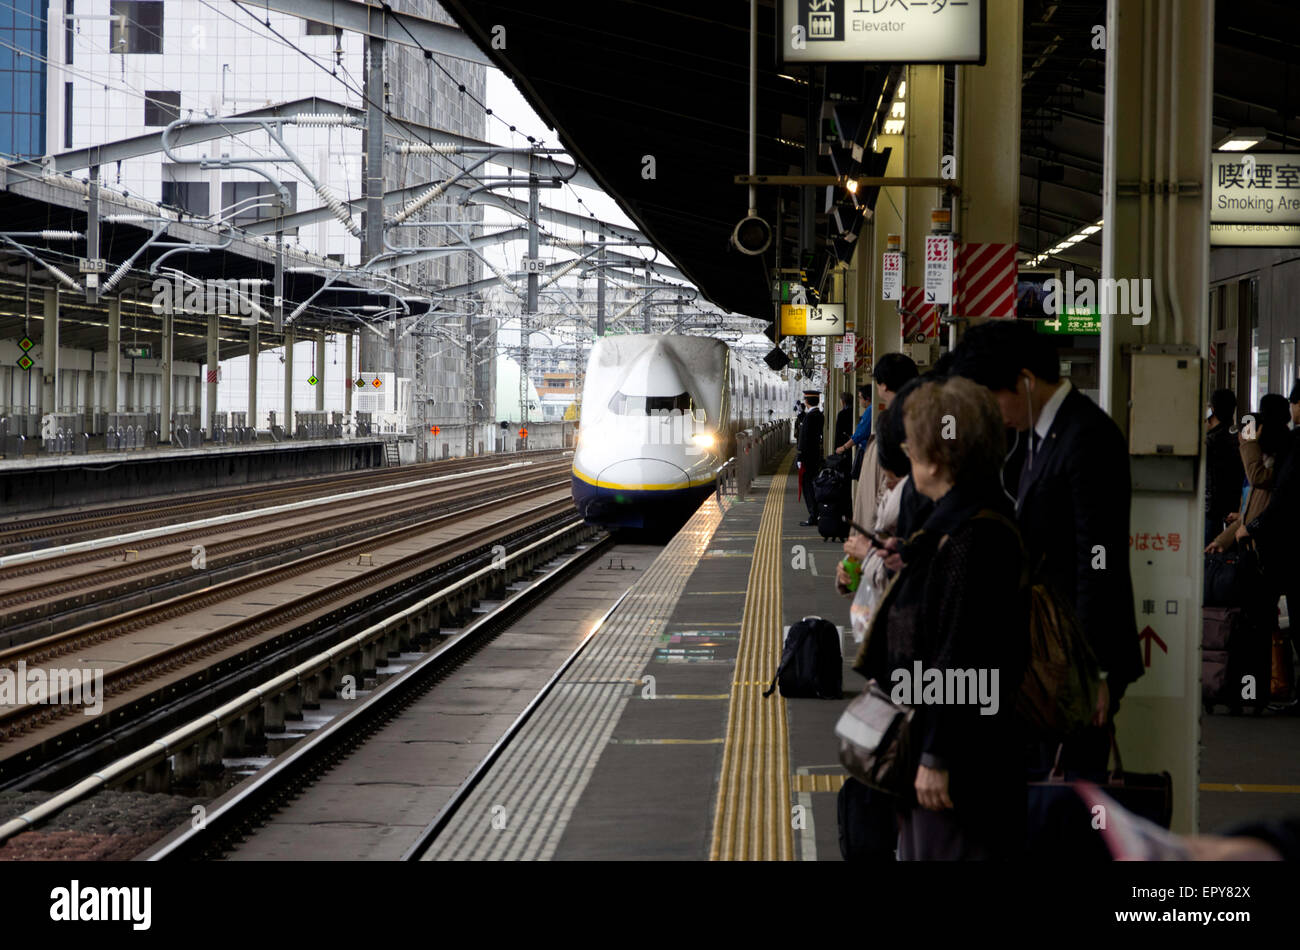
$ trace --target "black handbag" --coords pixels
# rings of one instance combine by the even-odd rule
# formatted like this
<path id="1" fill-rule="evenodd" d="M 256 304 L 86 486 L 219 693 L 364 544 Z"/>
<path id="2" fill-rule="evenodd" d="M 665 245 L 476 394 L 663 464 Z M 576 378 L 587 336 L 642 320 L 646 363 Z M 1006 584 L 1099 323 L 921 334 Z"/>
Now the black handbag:
<path id="1" fill-rule="evenodd" d="M 1257 557 L 1253 548 L 1238 546 L 1232 550 L 1224 552 L 1211 552 L 1205 555 L 1203 597 L 1203 607 L 1245 607 L 1258 588 L 1261 578 Z"/>
<path id="2" fill-rule="evenodd" d="M 1082 780 L 1094 784 L 1127 810 L 1167 829 L 1171 824 L 1173 807 L 1172 780 L 1170 772 L 1152 773 L 1125 772 L 1113 728 L 1110 735 L 1114 768 L 1102 773 L 1066 770 L 1060 765 L 1063 746 L 1059 746 L 1054 766 L 1046 772 L 1031 772 L 1028 787 L 1028 851 L 1031 857 L 1042 857 L 1057 861 L 1073 857 L 1107 860 L 1108 852 L 1096 826 L 1101 817 L 1091 813 L 1077 793 L 1075 785 Z"/>

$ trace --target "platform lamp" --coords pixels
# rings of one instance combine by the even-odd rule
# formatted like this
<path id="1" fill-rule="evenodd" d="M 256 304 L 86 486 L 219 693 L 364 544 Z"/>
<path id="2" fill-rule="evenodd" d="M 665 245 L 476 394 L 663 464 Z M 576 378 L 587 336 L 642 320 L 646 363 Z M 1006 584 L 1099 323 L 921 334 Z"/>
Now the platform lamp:
<path id="1" fill-rule="evenodd" d="M 1267 131 L 1262 128 L 1241 128 L 1233 130 L 1226 136 L 1218 141 L 1214 147 L 1216 151 L 1245 151 L 1263 142 L 1267 137 Z"/>

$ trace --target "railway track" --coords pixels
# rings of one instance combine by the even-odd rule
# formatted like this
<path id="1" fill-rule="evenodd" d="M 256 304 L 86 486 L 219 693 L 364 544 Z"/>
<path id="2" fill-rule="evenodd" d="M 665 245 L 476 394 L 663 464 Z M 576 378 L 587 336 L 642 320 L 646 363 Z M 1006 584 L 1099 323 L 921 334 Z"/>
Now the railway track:
<path id="1" fill-rule="evenodd" d="M 237 735 L 246 735 L 245 722 L 255 721 L 269 729 L 296 705 L 284 699 L 297 690 L 297 709 L 305 707 L 303 688 L 311 683 L 338 683 L 341 671 L 383 666 L 383 659 L 420 618 L 496 576 L 527 576 L 535 565 L 553 562 L 556 550 L 570 550 L 596 533 L 570 513 L 535 525 L 531 536 L 514 547 L 502 562 L 497 557 L 399 611 L 386 611 L 379 622 L 304 659 L 216 708 L 197 714 L 191 707 L 183 724 L 124 757 L 119 756 L 84 776 L 27 813 L 0 826 L 0 842 L 37 830 L 40 824 L 71 805 L 106 789 L 139 786 L 161 770 L 182 783 L 194 775 L 194 768 L 184 769 L 183 762 L 197 767 L 205 753 L 215 748 L 218 763 L 233 725 Z M 432 650 L 402 673 L 379 686 L 359 707 L 360 719 L 349 714 L 339 721 L 347 733 L 360 721 L 369 721 L 382 706 L 395 713 L 397 697 L 411 695 L 410 690 L 453 668 L 495 632 L 532 606 L 540 595 L 552 590 L 604 548 L 609 538 L 602 538 L 511 597 L 501 588 L 502 604 L 489 614 L 472 619 L 456 634 L 432 645 Z M 319 743 L 300 740 L 286 756 L 296 761 L 302 749 L 310 761 L 318 762 Z M 267 774 L 274 778 L 285 774 L 278 767 Z M 217 826 L 224 827 L 227 819 L 223 810 Z M 278 717 L 266 713 L 271 707 L 280 709 Z M 240 796 L 247 805 L 254 800 Z"/>
<path id="2" fill-rule="evenodd" d="M 374 586 L 391 584 L 481 547 L 485 540 L 507 536 L 519 522 L 559 515 L 572 507 L 562 482 L 513 494 L 508 502 L 494 500 L 452 513 L 440 515 L 281 565 L 1 652 L 0 667 L 55 670 L 84 665 L 75 654 L 84 651 L 104 652 L 104 645 L 162 624 L 178 625 L 204 611 L 213 624 L 161 647 L 138 635 L 139 650 L 103 672 L 104 717 L 109 715 L 134 690 L 163 675 L 251 639 L 326 615 Z M 222 622 L 212 609 L 241 597 L 344 564 L 351 569 L 332 583 L 309 584 L 310 590 L 296 597 L 271 599 L 267 606 L 233 622 Z M 31 734 L 46 731 L 79 711 L 69 704 L 0 707 L 0 757 L 6 753 L 6 746 Z M 489 515 L 471 537 L 455 530 L 449 539 L 429 543 L 425 537 L 437 529 L 455 528 L 474 515 Z M 396 550 L 397 544 L 415 541 L 409 554 Z M 499 516 L 490 514 L 495 508 L 506 513 Z"/>
<path id="3" fill-rule="evenodd" d="M 158 498 L 126 505 L 64 511 L 0 523 L 0 558 L 112 533 L 123 527 L 138 529 L 175 523 L 197 514 L 210 515 L 237 512 L 360 488 L 394 484 L 418 478 L 469 472 L 510 461 L 542 459 L 564 455 L 564 450 L 535 450 L 529 452 L 423 463 L 395 468 L 370 469 L 320 478 L 302 479 L 268 486 L 227 489 Z"/>
<path id="4" fill-rule="evenodd" d="M 210 586 L 219 579 L 259 568 L 289 556 L 332 547 L 339 542 L 375 536 L 389 526 L 421 521 L 432 509 L 446 514 L 501 495 L 502 491 L 562 485 L 568 466 L 563 459 L 470 476 L 452 482 L 365 490 L 357 498 L 333 497 L 305 509 L 257 510 L 226 523 L 178 530 L 157 537 L 74 552 L 49 559 L 0 567 L 0 603 L 10 644 L 17 644 L 27 630 L 52 636 L 75 624 L 119 612 L 124 600 L 140 600 L 139 592 L 167 584 L 187 590 Z M 195 544 L 201 544 L 202 561 L 195 560 Z M 1 666 L 8 651 L 0 651 Z M 327 510 L 328 524 L 320 517 Z"/>
<path id="5" fill-rule="evenodd" d="M 608 535 L 600 543 L 575 556 L 520 593 L 479 618 L 398 675 L 388 680 L 351 710 L 301 740 L 261 771 L 206 807 L 203 825 L 177 831 L 145 852 L 141 857 L 151 861 L 217 859 L 256 827 L 389 722 L 395 719 L 495 636 L 508 629 L 543 598 L 550 595 L 583 566 L 606 551 L 612 543 Z M 403 857 L 417 861 L 444 824 L 621 602 L 620 596 L 553 673 L 435 818 Z"/>

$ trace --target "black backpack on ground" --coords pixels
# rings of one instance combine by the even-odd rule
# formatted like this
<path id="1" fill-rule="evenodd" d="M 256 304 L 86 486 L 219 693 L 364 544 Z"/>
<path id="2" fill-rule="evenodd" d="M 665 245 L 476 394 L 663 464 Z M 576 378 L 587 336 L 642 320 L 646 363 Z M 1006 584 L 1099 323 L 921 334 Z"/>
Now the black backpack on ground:
<path id="1" fill-rule="evenodd" d="M 840 853 L 845 862 L 891 862 L 896 860 L 895 855 L 899 834 L 894 801 L 888 795 L 870 788 L 850 775 L 846 780 L 837 797 L 837 811 Z"/>
<path id="2" fill-rule="evenodd" d="M 822 468 L 814 480 L 813 486 L 816 516 L 819 533 L 824 539 L 847 539 L 849 528 L 847 520 L 851 515 L 852 509 L 851 482 L 847 473 L 835 468 Z"/>
<path id="3" fill-rule="evenodd" d="M 771 684 L 763 695 L 769 697 L 779 684 L 781 696 L 788 698 L 808 698 L 841 699 L 843 664 L 840 633 L 836 625 L 820 617 L 810 616 L 791 626 L 785 641 L 781 661 Z"/>

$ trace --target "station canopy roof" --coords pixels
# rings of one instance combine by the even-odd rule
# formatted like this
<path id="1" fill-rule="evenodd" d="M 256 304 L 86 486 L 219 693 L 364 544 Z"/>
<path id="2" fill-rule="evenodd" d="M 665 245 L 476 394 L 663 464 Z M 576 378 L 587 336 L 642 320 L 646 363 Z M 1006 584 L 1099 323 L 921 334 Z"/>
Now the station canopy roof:
<path id="1" fill-rule="evenodd" d="M 772 254 L 751 258 L 732 249 L 728 238 L 747 208 L 746 191 L 732 179 L 748 170 L 749 3 L 745 0 L 577 0 L 545 5 L 531 0 L 443 0 L 443 6 L 506 74 L 562 141 L 640 227 L 713 302 L 727 309 L 770 318 Z M 1024 0 L 1019 243 L 1024 257 L 1046 249 L 1102 218 L 1105 51 L 1094 42 L 1096 25 L 1108 22 L 1106 0 Z M 1300 147 L 1300 49 L 1291 38 L 1300 33 L 1300 5 L 1288 0 L 1223 0 L 1216 5 L 1214 119 L 1216 139 L 1237 127 L 1264 127 L 1269 139 L 1258 148 Z M 881 94 L 892 95 L 899 69 L 872 63 L 780 68 L 776 63 L 775 1 L 759 0 L 758 173 L 882 174 L 878 169 L 840 167 L 840 157 L 824 153 L 824 102 L 857 98 L 862 110 L 847 108 L 835 117 L 871 116 Z M 829 220 L 818 194 L 815 261 L 803 261 L 813 286 L 837 254 L 824 251 Z M 1080 268 L 1100 268 L 1100 231 L 1059 257 Z M 783 265 L 793 264 L 797 237 L 792 206 L 782 216 Z M 759 188 L 759 213 L 776 222 L 778 193 L 791 189 Z M 945 121 L 945 150 L 951 149 L 951 115 Z M 653 158 L 654 177 L 648 177 L 647 158 Z"/>

